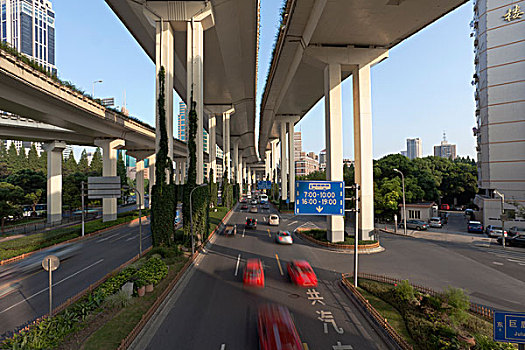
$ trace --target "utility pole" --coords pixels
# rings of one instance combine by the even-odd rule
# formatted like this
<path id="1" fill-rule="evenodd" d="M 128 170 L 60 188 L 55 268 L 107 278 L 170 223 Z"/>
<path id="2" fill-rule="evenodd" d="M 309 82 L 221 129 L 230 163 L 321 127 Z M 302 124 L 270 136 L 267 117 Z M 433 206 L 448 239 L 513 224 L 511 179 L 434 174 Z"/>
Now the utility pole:
<path id="1" fill-rule="evenodd" d="M 504 195 L 497 190 L 494 190 L 494 193 L 501 197 L 501 213 L 500 217 L 502 225 L 502 247 L 505 248 L 505 234 L 504 221 L 505 217 L 504 212 Z"/>
<path id="2" fill-rule="evenodd" d="M 345 186 L 345 189 L 355 189 L 355 196 L 353 197 L 345 198 L 345 200 L 355 200 L 355 209 L 345 209 L 345 212 L 355 212 L 355 221 L 354 256 L 354 285 L 357 289 L 358 281 L 358 255 L 359 235 L 358 231 L 359 227 L 359 202 L 360 198 L 359 197 L 359 186 L 357 183 L 352 186 Z"/>

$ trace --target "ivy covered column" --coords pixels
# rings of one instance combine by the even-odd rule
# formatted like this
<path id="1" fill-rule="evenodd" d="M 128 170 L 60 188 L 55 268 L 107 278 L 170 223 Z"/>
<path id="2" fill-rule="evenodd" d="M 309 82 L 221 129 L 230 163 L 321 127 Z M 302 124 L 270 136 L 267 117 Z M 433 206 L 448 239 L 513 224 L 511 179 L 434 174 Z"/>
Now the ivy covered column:
<path id="1" fill-rule="evenodd" d="M 241 175 L 240 170 L 241 166 L 239 160 L 239 139 L 234 137 L 233 142 L 233 159 L 234 171 L 236 183 L 240 185 L 241 183 Z"/>
<path id="2" fill-rule="evenodd" d="M 148 168 L 149 188 L 149 196 L 148 207 L 151 208 L 153 199 L 152 193 L 152 189 L 155 183 L 155 159 L 156 159 L 155 155 L 153 155 L 148 158 Z"/>
<path id="3" fill-rule="evenodd" d="M 140 208 L 143 209 L 145 208 L 144 193 L 144 160 L 142 159 L 137 159 L 136 162 L 136 181 L 137 195 L 140 196 L 140 201 L 141 203 Z M 138 204 L 138 198 L 137 200 L 137 206 Z"/>

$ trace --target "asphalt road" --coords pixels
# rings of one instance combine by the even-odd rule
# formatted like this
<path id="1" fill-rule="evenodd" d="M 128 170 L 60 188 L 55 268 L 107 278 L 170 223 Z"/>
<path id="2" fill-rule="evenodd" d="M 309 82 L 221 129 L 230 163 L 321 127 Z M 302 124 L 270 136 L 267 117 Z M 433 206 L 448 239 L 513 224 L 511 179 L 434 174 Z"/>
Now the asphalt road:
<path id="1" fill-rule="evenodd" d="M 179 283 L 163 307 L 143 331 L 132 347 L 136 349 L 240 349 L 244 350 L 258 349 L 257 321 L 257 306 L 267 303 L 278 303 L 287 306 L 291 312 L 302 341 L 311 349 L 338 349 L 338 343 L 341 349 L 389 349 L 339 288 L 340 274 L 329 267 L 324 260 L 330 256 L 336 256 L 341 271 L 351 268 L 352 256 L 328 252 L 297 239 L 292 246 L 281 246 L 274 242 L 276 230 L 287 227 L 284 221 L 279 228 L 267 226 L 268 211 L 256 214 L 235 211 L 228 224 L 238 224 L 237 236 L 230 238 L 222 235 L 216 236 Z M 305 259 L 310 262 L 320 281 L 317 288 L 302 288 L 292 285 L 287 276 L 286 265 L 291 259 Z M 266 286 L 262 289 L 243 287 L 242 277 L 245 264 L 248 258 L 261 258 L 264 268 Z M 243 230 L 246 217 L 257 217 L 258 225 L 257 230 Z M 326 333 L 320 312 L 324 312 L 324 318 L 333 317 L 334 323 L 326 323 Z"/>
<path id="2" fill-rule="evenodd" d="M 81 245 L 75 256 L 61 262 L 60 267 L 53 274 L 53 305 L 57 306 L 88 287 L 122 264 L 138 254 L 138 242 L 139 228 L 137 224 L 111 230 L 104 233 L 74 244 Z M 48 273 L 40 267 L 29 274 L 12 278 L 0 280 L 0 289 L 10 286 L 16 286 L 12 292 L 0 298 L 0 334 L 13 330 L 47 313 L 49 309 Z M 148 221 L 143 227 L 143 250 L 151 245 L 151 237 Z M 15 268 L 28 260 L 8 265 L 2 268 Z"/>

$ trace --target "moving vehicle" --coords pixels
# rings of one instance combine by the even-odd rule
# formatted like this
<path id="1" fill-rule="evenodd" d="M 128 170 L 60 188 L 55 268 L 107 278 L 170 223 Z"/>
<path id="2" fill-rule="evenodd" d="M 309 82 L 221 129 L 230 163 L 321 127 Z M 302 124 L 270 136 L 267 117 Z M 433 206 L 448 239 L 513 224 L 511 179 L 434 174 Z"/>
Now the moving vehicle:
<path id="1" fill-rule="evenodd" d="M 441 204 L 440 209 L 443 210 L 450 210 L 450 205 L 448 204 Z"/>
<path id="2" fill-rule="evenodd" d="M 246 204 L 242 204 L 240 209 L 243 210 L 248 210 L 248 205 Z"/>
<path id="3" fill-rule="evenodd" d="M 235 236 L 237 232 L 237 229 L 236 225 L 229 225 L 225 227 L 224 231 L 224 235 L 228 237 L 233 237 Z"/>
<path id="4" fill-rule="evenodd" d="M 240 203 L 247 203 L 247 199 L 244 197 L 243 196 L 240 200 Z"/>
<path id="5" fill-rule="evenodd" d="M 420 220 L 408 220 L 406 221 L 407 229 L 415 229 L 419 231 L 428 229 L 429 225 L 425 222 Z M 398 226 L 401 228 L 405 227 L 404 226 L 404 223 L 405 222 L 401 221 Z"/>
<path id="6" fill-rule="evenodd" d="M 279 216 L 275 214 L 271 214 L 268 219 L 268 222 L 270 226 L 278 226 L 279 224 Z"/>
<path id="7" fill-rule="evenodd" d="M 263 204 L 267 203 L 268 201 L 268 196 L 265 194 L 261 194 L 259 198 L 260 198 L 260 203 Z"/>
<path id="8" fill-rule="evenodd" d="M 293 239 L 291 235 L 288 231 L 278 231 L 276 235 L 275 236 L 275 241 L 280 244 L 289 244 L 289 245 L 293 244 Z"/>
<path id="9" fill-rule="evenodd" d="M 257 219 L 253 218 L 247 218 L 246 221 L 245 228 L 250 229 L 256 229 L 257 225 Z"/>
<path id="10" fill-rule="evenodd" d="M 468 226 L 468 232 L 471 233 L 483 233 L 483 225 L 478 221 L 469 221 Z"/>
<path id="11" fill-rule="evenodd" d="M 250 211 L 252 213 L 258 213 L 258 209 L 257 206 L 251 206 Z"/>
<path id="12" fill-rule="evenodd" d="M 508 246 L 518 246 L 525 247 L 525 234 L 519 234 L 521 235 L 516 235 L 509 237 L 505 237 L 505 245 Z M 498 244 L 502 245 L 502 237 L 498 237 L 497 240 Z"/>
<path id="13" fill-rule="evenodd" d="M 501 237 L 501 236 L 503 233 L 502 228 L 501 226 L 489 225 L 486 228 L 485 233 L 490 237 Z M 505 231 L 504 234 L 507 235 L 507 231 Z"/>
<path id="14" fill-rule="evenodd" d="M 312 268 L 308 262 L 304 260 L 292 260 L 287 266 L 288 273 L 291 280 L 295 285 L 306 287 L 317 286 L 318 283 L 317 278 Z"/>
<path id="15" fill-rule="evenodd" d="M 525 228 L 520 228 L 516 226 L 512 226 L 508 231 L 509 236 L 514 236 L 519 234 L 520 235 L 525 235 Z"/>
<path id="16" fill-rule="evenodd" d="M 255 199 L 251 200 L 250 204 L 253 205 L 257 205 L 258 203 L 259 202 Z"/>
<path id="17" fill-rule="evenodd" d="M 289 350 L 303 350 L 303 346 L 290 313 L 286 307 L 280 305 L 270 304 L 259 307 L 258 312 L 258 319 L 257 324 L 259 339 L 259 348 L 262 350 L 284 349 Z"/>
<path id="18" fill-rule="evenodd" d="M 467 216 L 474 217 L 474 210 L 472 209 L 467 209 L 464 211 L 464 215 Z"/>
<path id="19" fill-rule="evenodd" d="M 246 286 L 260 287 L 264 287 L 265 282 L 264 281 L 264 274 L 261 260 L 257 259 L 248 259 L 246 265 L 244 272 L 243 279 L 243 284 Z"/>
<path id="20" fill-rule="evenodd" d="M 429 221 L 430 228 L 431 227 L 442 228 L 442 221 L 440 217 L 432 217 Z"/>

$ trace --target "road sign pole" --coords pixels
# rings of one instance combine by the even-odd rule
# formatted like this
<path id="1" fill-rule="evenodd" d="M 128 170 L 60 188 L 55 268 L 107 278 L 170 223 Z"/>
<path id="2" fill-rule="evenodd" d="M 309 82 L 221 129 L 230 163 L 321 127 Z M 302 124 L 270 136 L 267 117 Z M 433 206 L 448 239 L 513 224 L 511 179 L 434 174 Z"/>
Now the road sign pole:
<path id="1" fill-rule="evenodd" d="M 48 264 L 49 282 L 49 314 L 51 317 L 52 313 L 52 274 L 51 263 L 51 259 L 48 259 Z"/>
<path id="2" fill-rule="evenodd" d="M 141 198 L 141 194 L 137 189 L 136 192 L 138 197 L 139 213 L 139 253 L 141 256 L 142 252 L 142 219 L 141 221 L 142 214 L 141 209 L 142 203 Z"/>
<path id="3" fill-rule="evenodd" d="M 355 227 L 354 250 L 354 285 L 357 289 L 358 283 L 358 251 L 359 237 L 358 230 L 359 224 L 358 226 L 359 216 L 359 186 L 356 182 L 355 187 Z"/>
<path id="4" fill-rule="evenodd" d="M 85 232 L 85 222 L 84 197 L 84 181 L 82 181 L 81 184 L 81 204 L 82 208 L 81 209 L 82 221 L 81 228 L 82 236 L 84 236 Z"/>

